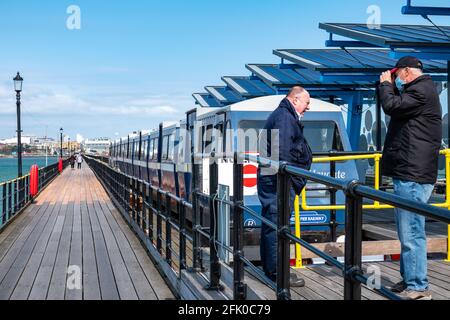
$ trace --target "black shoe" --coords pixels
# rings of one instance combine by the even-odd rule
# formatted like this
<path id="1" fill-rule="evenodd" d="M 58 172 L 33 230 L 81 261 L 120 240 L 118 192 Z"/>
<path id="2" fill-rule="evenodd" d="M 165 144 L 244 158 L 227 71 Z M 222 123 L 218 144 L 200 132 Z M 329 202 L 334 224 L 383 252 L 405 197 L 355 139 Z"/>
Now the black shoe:
<path id="1" fill-rule="evenodd" d="M 400 293 L 404 291 L 407 287 L 404 281 L 401 281 L 392 286 L 393 287 L 387 288 L 389 289 L 394 293 Z"/>
<path id="2" fill-rule="evenodd" d="M 290 274 L 290 287 L 304 287 L 305 285 L 305 280 L 303 278 L 299 278 L 296 274 Z"/>

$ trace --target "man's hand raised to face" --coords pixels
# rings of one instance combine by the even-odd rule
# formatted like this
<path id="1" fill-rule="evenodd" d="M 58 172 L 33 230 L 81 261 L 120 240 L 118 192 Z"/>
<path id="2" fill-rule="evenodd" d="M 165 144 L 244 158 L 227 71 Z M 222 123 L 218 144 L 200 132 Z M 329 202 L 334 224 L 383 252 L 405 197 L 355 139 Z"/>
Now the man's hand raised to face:
<path id="1" fill-rule="evenodd" d="M 390 83 L 392 83 L 392 75 L 390 71 L 386 71 L 382 73 L 380 77 L 380 83 L 382 83 L 386 81 Z"/>

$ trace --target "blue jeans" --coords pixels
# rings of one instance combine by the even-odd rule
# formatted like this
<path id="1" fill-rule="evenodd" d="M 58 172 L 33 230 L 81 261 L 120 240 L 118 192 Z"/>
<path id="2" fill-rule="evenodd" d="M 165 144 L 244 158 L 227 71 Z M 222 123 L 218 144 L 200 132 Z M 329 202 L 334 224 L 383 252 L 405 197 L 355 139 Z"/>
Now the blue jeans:
<path id="1" fill-rule="evenodd" d="M 398 235 L 401 243 L 401 249 L 400 272 L 405 283 L 406 283 L 407 289 L 417 291 L 423 291 L 428 290 L 427 265 L 427 243 L 425 231 L 425 217 L 403 209 L 395 208 L 395 217 Z M 418 202 L 427 203 L 432 193 L 434 186 L 430 184 L 421 184 L 414 182 L 397 179 L 393 179 L 395 194 Z"/>

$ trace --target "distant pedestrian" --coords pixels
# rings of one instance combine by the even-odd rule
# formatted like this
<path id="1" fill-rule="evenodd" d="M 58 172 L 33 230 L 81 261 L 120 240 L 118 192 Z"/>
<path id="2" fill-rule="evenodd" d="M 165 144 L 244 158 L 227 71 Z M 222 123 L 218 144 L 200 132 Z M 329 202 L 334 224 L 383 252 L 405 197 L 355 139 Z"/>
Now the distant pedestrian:
<path id="1" fill-rule="evenodd" d="M 78 154 L 76 159 L 77 163 L 77 167 L 78 169 L 82 169 L 83 158 L 82 158 L 81 154 Z"/>
<path id="2" fill-rule="evenodd" d="M 380 95 L 381 103 L 385 113 L 391 117 L 381 164 L 382 174 L 393 178 L 394 190 L 395 194 L 409 199 L 424 203 L 429 201 L 437 179 L 439 154 L 442 138 L 442 116 L 439 96 L 432 78 L 428 75 L 424 75 L 422 61 L 409 55 L 400 59 L 393 70 L 384 72 L 380 79 Z M 400 272 L 403 280 L 392 287 L 392 291 L 398 293 L 402 298 L 410 300 L 432 300 L 427 275 L 427 241 L 425 231 L 425 217 L 402 209 L 395 208 L 395 217 L 399 239 L 401 243 L 401 249 Z"/>
<path id="3" fill-rule="evenodd" d="M 74 169 L 75 168 L 75 164 L 76 160 L 74 155 L 71 155 L 70 159 L 69 157 L 70 166 L 71 164 L 71 169 Z"/>

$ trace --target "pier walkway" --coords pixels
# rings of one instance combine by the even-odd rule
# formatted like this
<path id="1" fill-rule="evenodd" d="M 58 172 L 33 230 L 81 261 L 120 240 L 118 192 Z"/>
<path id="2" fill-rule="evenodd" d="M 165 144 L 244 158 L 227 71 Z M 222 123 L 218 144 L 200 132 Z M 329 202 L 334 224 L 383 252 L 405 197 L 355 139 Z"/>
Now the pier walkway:
<path id="1" fill-rule="evenodd" d="M 112 203 L 90 168 L 85 164 L 82 170 L 67 169 L 59 176 L 8 226 L 0 234 L 0 300 L 101 300 L 174 299 L 174 296 L 135 235 Z"/>

